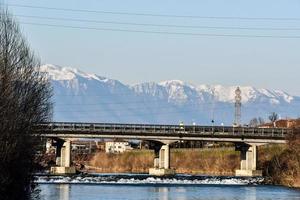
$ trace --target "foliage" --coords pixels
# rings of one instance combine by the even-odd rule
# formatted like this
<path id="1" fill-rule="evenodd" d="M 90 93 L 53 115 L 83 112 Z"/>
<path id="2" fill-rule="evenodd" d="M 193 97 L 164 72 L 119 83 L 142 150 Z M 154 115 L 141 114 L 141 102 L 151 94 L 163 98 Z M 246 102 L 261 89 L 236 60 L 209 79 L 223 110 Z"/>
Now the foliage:
<path id="1" fill-rule="evenodd" d="M 9 200 L 19 199 L 17 200 L 29 199 L 34 187 L 32 174 L 33 170 L 33 159 L 38 142 L 37 137 L 32 137 L 32 132 L 34 124 L 46 121 L 50 118 L 51 105 L 50 101 L 51 95 L 51 88 L 45 76 L 39 72 L 38 68 L 40 64 L 28 46 L 20 30 L 18 25 L 6 9 L 0 8 L 0 114 L 0 196 L 2 200 L 11 199 Z"/>
<path id="2" fill-rule="evenodd" d="M 274 156 L 267 164 L 266 170 L 266 174 L 271 178 L 272 182 L 276 184 L 280 184 L 297 187 L 300 187 L 300 129 L 295 129 L 293 134 L 289 135 L 287 139 L 288 139 L 288 145 L 286 149 L 279 154 Z"/>

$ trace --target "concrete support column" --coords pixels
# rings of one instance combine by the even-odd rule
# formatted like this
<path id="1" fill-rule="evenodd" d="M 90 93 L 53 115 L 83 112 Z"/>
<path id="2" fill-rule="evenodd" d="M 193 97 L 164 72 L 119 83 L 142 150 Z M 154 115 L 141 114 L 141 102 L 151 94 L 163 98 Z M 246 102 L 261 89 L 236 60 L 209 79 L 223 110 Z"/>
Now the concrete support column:
<path id="1" fill-rule="evenodd" d="M 239 149 L 241 153 L 240 156 L 241 161 L 240 162 L 240 170 L 236 170 L 236 176 L 262 176 L 262 171 L 256 169 L 257 165 L 257 155 L 258 157 L 257 149 L 257 145 L 255 144 L 243 144 Z"/>
<path id="2" fill-rule="evenodd" d="M 257 146 L 255 145 L 251 145 L 253 146 L 250 146 L 248 151 L 247 152 L 247 156 L 246 154 L 247 160 L 246 165 L 246 169 L 251 170 L 256 170 L 257 160 Z"/>
<path id="3" fill-rule="evenodd" d="M 71 142 L 72 141 L 68 140 L 64 143 L 64 156 L 65 154 L 64 159 L 64 165 L 62 166 L 66 167 L 70 167 L 71 165 Z"/>
<path id="4" fill-rule="evenodd" d="M 160 148 L 155 148 L 154 151 L 155 155 L 154 156 L 154 168 L 159 168 L 160 166 L 160 157 L 159 159 L 160 155 Z"/>
<path id="5" fill-rule="evenodd" d="M 170 151 L 169 144 L 165 144 L 167 145 L 163 145 L 160 150 L 159 155 L 159 160 L 160 160 L 159 164 L 159 168 L 168 169 L 170 168 Z"/>
<path id="6" fill-rule="evenodd" d="M 56 167 L 51 167 L 50 171 L 54 174 L 72 174 L 76 173 L 76 171 L 75 167 L 72 167 L 71 164 L 71 141 L 69 140 L 63 141 L 65 140 L 57 139 L 56 144 Z"/>
<path id="7" fill-rule="evenodd" d="M 57 140 L 55 144 L 56 148 L 56 152 L 55 161 L 57 166 L 61 166 L 62 163 L 61 162 L 62 150 L 63 142 L 62 140 L 58 140 L 58 142 Z"/>
<path id="8" fill-rule="evenodd" d="M 65 165 L 66 150 L 65 146 L 62 146 L 61 148 L 61 152 L 60 165 L 58 166 L 64 167 Z"/>
<path id="9" fill-rule="evenodd" d="M 168 144 L 160 146 L 160 149 L 155 149 L 155 155 L 154 164 L 154 168 L 150 168 L 149 170 L 149 174 L 152 175 L 159 176 L 170 175 L 174 175 L 176 170 L 170 169 L 170 149 L 169 144 Z"/>
<path id="10" fill-rule="evenodd" d="M 240 153 L 240 169 L 242 170 L 246 170 L 247 169 L 246 164 L 246 158 L 247 150 L 241 150 Z"/>

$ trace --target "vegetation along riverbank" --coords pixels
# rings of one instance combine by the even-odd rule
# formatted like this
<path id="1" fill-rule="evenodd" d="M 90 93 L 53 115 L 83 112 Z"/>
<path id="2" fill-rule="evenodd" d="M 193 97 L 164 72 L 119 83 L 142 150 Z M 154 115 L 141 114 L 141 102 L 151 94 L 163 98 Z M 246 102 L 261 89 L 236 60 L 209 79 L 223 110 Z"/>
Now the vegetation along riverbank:
<path id="1" fill-rule="evenodd" d="M 235 151 L 234 147 L 224 147 L 220 148 L 190 149 L 171 149 L 171 168 L 175 168 L 177 173 L 199 174 L 214 175 L 227 175 L 232 176 L 235 174 L 235 170 L 239 168 L 240 162 L 239 152 Z M 300 135 L 298 130 L 295 130 L 296 134 L 288 137 L 288 143 L 284 145 L 282 144 L 260 146 L 259 149 L 258 168 L 264 170 L 263 173 L 271 183 L 284 185 L 292 187 L 300 187 Z M 153 166 L 154 153 L 150 150 L 135 150 L 119 154 L 107 154 L 103 152 L 99 152 L 84 162 L 86 168 L 90 171 L 105 173 L 148 173 L 148 169 Z"/>

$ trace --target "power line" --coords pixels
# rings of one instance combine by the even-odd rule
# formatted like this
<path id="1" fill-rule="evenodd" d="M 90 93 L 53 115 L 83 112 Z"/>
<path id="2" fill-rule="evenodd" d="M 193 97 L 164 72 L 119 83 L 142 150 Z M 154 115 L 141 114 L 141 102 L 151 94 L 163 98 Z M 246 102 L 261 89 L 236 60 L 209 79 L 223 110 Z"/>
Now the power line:
<path id="1" fill-rule="evenodd" d="M 190 102 L 185 104 L 181 107 L 179 107 L 183 105 L 172 104 L 166 105 L 155 105 L 147 104 L 146 102 L 142 102 L 143 105 L 135 106 L 129 106 L 128 104 L 124 103 L 120 103 L 121 108 L 119 107 L 115 108 L 107 107 L 101 107 L 104 105 L 115 105 L 114 103 L 110 103 L 104 104 L 101 103 L 97 104 L 64 104 L 54 105 L 55 108 L 60 112 L 82 112 L 80 111 L 87 112 L 97 112 L 110 111 L 115 109 L 118 111 L 124 111 L 131 110 L 136 111 L 154 109 L 164 109 L 168 110 L 173 109 L 183 109 L 190 108 L 199 110 L 204 111 L 204 110 L 209 111 L 210 109 L 209 105 L 212 105 L 212 103 L 199 103 L 195 102 L 195 103 Z M 226 105 L 217 105 L 217 110 L 221 109 L 230 108 L 233 110 L 234 107 L 232 103 L 222 103 Z M 245 109 L 257 109 L 257 105 L 247 105 L 242 107 Z M 69 108 L 72 106 L 77 106 L 81 107 L 84 106 L 88 107 L 88 109 L 80 110 L 72 108 Z M 298 108 L 297 106 L 289 105 L 282 105 L 281 108 Z M 90 109 L 90 106 L 95 107 L 95 108 Z M 61 108 L 68 108 L 62 110 Z M 130 107 L 125 107 L 128 106 Z"/>
<path id="2" fill-rule="evenodd" d="M 156 24 L 142 23 L 126 22 L 110 21 L 94 20 L 86 19 L 70 18 L 46 17 L 42 16 L 22 15 L 15 15 L 13 16 L 20 17 L 37 19 L 56 20 L 63 21 L 84 22 L 94 23 L 107 24 L 125 25 L 140 26 L 160 27 L 179 28 L 184 28 L 205 29 L 211 29 L 232 30 L 257 30 L 278 31 L 296 31 L 300 30 L 300 28 L 271 28 L 251 27 L 243 27 L 213 26 L 204 26 L 184 25 L 164 24 Z"/>
<path id="3" fill-rule="evenodd" d="M 193 113 L 197 114 L 196 111 L 198 112 L 199 110 L 192 109 L 192 110 L 177 111 L 169 112 L 156 112 L 138 113 L 127 113 L 129 112 L 123 113 L 114 113 L 110 114 L 104 113 L 98 113 L 87 111 L 71 111 L 73 112 L 66 111 L 58 112 L 60 111 L 53 113 L 56 115 L 66 113 L 76 113 L 76 116 L 79 117 L 92 117 L 90 116 L 102 118 L 113 117 L 118 117 L 116 118 L 123 117 L 134 117 L 151 116 L 155 116 L 159 115 L 160 116 L 167 115 L 172 115 L 172 117 L 176 114 Z M 226 115 L 226 112 L 224 112 L 225 108 L 221 109 L 216 109 L 219 110 L 224 110 L 220 112 Z M 220 120 L 222 121 L 222 116 L 220 115 L 221 116 L 219 119 L 217 116 L 216 120 Z M 280 112 L 280 114 L 288 114 L 290 113 L 284 112 Z M 209 117 L 207 114 L 206 118 L 209 119 Z M 131 111 L 134 112 L 136 111 Z"/>
<path id="4" fill-rule="evenodd" d="M 66 107 L 69 109 L 73 109 L 67 107 L 74 106 L 95 106 L 100 107 L 103 105 L 116 105 L 127 106 L 131 105 L 128 103 L 137 104 L 144 104 L 141 106 L 127 107 L 123 107 L 121 108 L 125 110 L 132 109 L 138 109 L 138 110 L 146 108 L 147 109 L 153 109 L 162 108 L 172 109 L 179 108 L 180 105 L 176 104 L 161 105 L 154 105 L 146 104 L 149 102 L 143 101 L 139 101 L 141 102 L 136 101 L 138 102 L 109 102 L 93 104 L 80 103 L 78 104 L 54 104 L 55 107 Z M 202 106 L 198 108 L 203 110 L 203 106 L 204 106 L 208 106 L 212 104 L 209 102 L 189 102 L 184 104 L 185 107 L 189 107 L 194 106 L 192 107 L 198 106 Z M 225 104 L 230 104 L 228 105 L 222 105 L 232 107 L 230 102 Z M 90 111 L 97 111 L 97 110 L 94 109 Z M 98 111 L 103 111 L 103 109 L 99 110 Z M 111 110 L 111 108 L 108 108 L 108 110 Z M 164 102 L 167 103 L 171 103 L 169 102 Z M 84 111 L 87 110 L 86 108 Z M 117 109 L 120 110 L 120 108 Z"/>
<path id="5" fill-rule="evenodd" d="M 186 113 L 191 113 L 191 112 L 195 113 L 201 111 L 201 112 L 210 113 L 208 112 L 204 112 L 209 110 L 211 108 L 197 107 L 196 109 L 194 103 L 190 103 L 185 105 L 185 107 L 181 108 L 177 105 L 163 106 L 165 105 L 159 106 L 149 106 L 146 104 L 142 107 L 127 107 L 118 108 L 115 110 L 111 108 L 103 107 L 100 109 L 88 109 L 80 110 L 76 109 L 76 110 L 65 109 L 63 110 L 59 109 L 55 110 L 55 113 L 59 114 L 66 113 L 74 113 L 82 115 L 86 115 L 90 114 L 94 116 L 104 117 L 107 116 L 107 117 L 116 115 L 120 117 L 140 116 L 157 115 L 166 115 Z M 218 105 L 216 109 L 215 110 L 219 112 L 225 112 L 221 110 L 231 109 L 234 110 L 232 105 L 230 103 L 227 105 Z M 245 110 L 250 109 L 257 109 L 257 105 L 244 105 L 243 107 Z M 293 106 L 285 105 L 282 107 L 291 108 L 298 108 L 297 106 Z M 136 112 L 140 112 L 141 110 L 146 111 L 147 111 L 147 113 L 134 113 Z M 288 112 L 284 111 L 277 111 L 282 114 Z M 112 112 L 111 114 L 107 114 L 107 112 Z M 174 109 L 180 109 L 178 110 L 172 110 Z M 148 111 L 154 110 L 151 112 Z M 207 117 L 209 117 L 208 115 L 207 113 Z"/>
<path id="6" fill-rule="evenodd" d="M 100 107 L 104 105 L 100 104 L 98 106 L 91 109 L 88 109 L 80 110 L 68 107 L 55 107 L 57 108 L 61 108 L 57 110 L 60 111 L 66 111 L 70 112 L 75 111 L 82 111 L 95 112 L 100 111 L 98 112 L 106 111 L 110 111 L 115 109 L 119 111 L 122 110 L 126 110 L 124 111 L 131 110 L 140 111 L 140 110 L 159 109 L 168 109 L 166 110 L 174 109 L 178 109 L 195 108 L 195 106 L 199 106 L 200 107 L 196 107 L 200 110 L 208 110 L 208 108 L 204 108 L 201 104 L 185 104 L 184 107 L 180 107 L 179 105 L 150 105 L 145 103 L 144 105 L 135 106 L 125 107 L 129 105 L 124 104 L 122 107 Z M 225 106 L 218 106 L 221 107 L 232 107 L 232 105 L 227 105 Z M 86 105 L 82 105 L 80 106 L 84 106 Z M 96 106 L 97 105 L 93 105 L 94 106 Z M 66 108 L 68 109 L 63 109 Z"/>
<path id="7" fill-rule="evenodd" d="M 100 99 L 98 103 L 81 103 L 69 104 L 71 103 L 65 104 L 54 104 L 57 106 L 75 106 L 86 105 L 90 106 L 99 105 L 113 105 L 118 104 L 122 105 L 131 104 L 144 104 L 149 102 L 152 103 L 176 103 L 175 101 L 173 102 L 169 101 L 169 99 L 148 99 L 151 98 L 158 98 L 148 93 L 133 93 L 137 91 L 131 91 L 133 92 L 116 93 L 94 94 L 58 94 L 54 95 L 55 99 L 66 98 L 72 98 L 73 101 L 76 97 L 76 100 L 82 100 L 86 101 L 86 98 L 90 99 L 92 97 L 97 99 L 101 98 L 101 100 L 105 99 L 110 101 L 108 101 L 100 102 Z M 203 96 L 197 96 L 195 97 L 189 98 L 189 102 L 187 102 L 187 104 L 208 105 L 214 104 L 211 102 L 202 102 L 197 100 L 203 100 Z M 125 98 L 132 97 L 140 99 L 137 101 L 127 101 L 111 102 L 110 97 Z M 228 104 L 234 104 L 234 102 L 223 102 L 216 99 L 219 103 Z M 209 93 L 211 92 L 207 92 L 205 93 Z M 287 105 L 285 106 L 289 106 L 291 105 Z M 95 101 L 95 99 L 92 100 Z"/>
<path id="8" fill-rule="evenodd" d="M 168 109 L 165 110 L 167 111 L 162 111 L 162 108 L 159 109 L 159 112 L 149 112 L 149 110 L 144 110 L 148 112 L 146 113 L 133 113 L 131 112 L 136 112 L 142 110 L 140 109 L 127 109 L 121 110 L 121 113 L 118 113 L 119 109 L 118 110 L 114 110 L 114 112 L 110 114 L 107 114 L 107 112 L 112 112 L 113 110 L 114 109 L 110 109 L 94 110 L 96 109 L 90 110 L 55 110 L 54 113 L 74 113 L 78 114 L 85 115 L 89 114 L 94 115 L 101 117 L 118 115 L 119 116 L 140 116 L 159 115 L 166 115 L 179 113 L 187 113 L 194 112 L 196 111 L 194 107 L 193 108 L 183 109 L 179 110 L 171 111 Z M 224 107 L 220 107 L 216 109 L 218 110 L 222 110 L 233 107 L 228 105 L 228 106 Z M 198 111 L 205 111 L 205 109 L 203 109 L 199 108 Z M 104 113 L 99 113 L 101 112 L 106 112 Z"/>
<path id="9" fill-rule="evenodd" d="M 128 114 L 128 112 L 133 112 L 140 111 L 140 109 L 131 109 L 125 110 L 128 111 L 124 114 L 125 111 L 122 111 L 122 113 L 116 113 L 120 110 L 114 110 L 114 113 L 109 114 L 105 113 L 98 113 L 101 112 L 111 112 L 112 110 L 113 109 L 101 110 L 60 110 L 54 111 L 54 113 L 77 113 L 84 114 L 84 113 L 102 116 L 105 114 L 107 114 L 103 116 L 111 116 L 117 114 L 121 115 L 119 116 L 143 116 L 154 115 L 159 115 L 163 114 L 163 115 L 179 113 L 184 113 L 195 112 L 200 110 L 204 111 L 207 109 L 199 109 L 195 110 L 194 108 L 190 108 L 190 109 L 179 110 L 175 111 L 171 111 L 165 112 L 160 110 L 159 112 L 149 112 L 147 109 L 147 113 L 132 113 Z M 229 107 L 220 107 L 215 110 L 222 110 L 233 107 L 231 106 L 227 106 Z"/>
<path id="10" fill-rule="evenodd" d="M 175 111 L 166 111 L 152 112 L 147 111 L 147 113 L 131 113 L 139 110 L 130 110 L 130 109 L 126 112 L 124 114 L 124 111 L 118 113 L 118 110 L 115 110 L 113 113 L 112 110 L 106 110 L 106 112 L 104 113 L 95 112 L 95 110 L 91 111 L 87 110 L 81 110 L 83 111 L 77 110 L 73 111 L 65 110 L 55 111 L 54 114 L 72 113 L 76 113 L 76 115 L 84 116 L 91 115 L 99 117 L 132 117 L 143 116 L 166 115 L 170 115 L 188 113 L 195 113 L 196 116 L 198 111 L 204 111 L 206 110 L 200 109 L 195 110 L 197 109 L 192 108 L 192 109 L 179 110 Z M 231 106 L 228 106 L 228 108 L 226 107 L 218 107 L 216 110 L 225 114 L 224 111 L 225 109 L 232 108 Z M 209 115 L 208 112 L 204 112 L 208 114 L 204 115 L 209 119 Z M 284 112 L 280 112 L 281 114 L 286 113 L 287 113 L 285 110 Z M 108 115 L 107 112 L 110 112 Z"/>
<path id="11" fill-rule="evenodd" d="M 55 99 L 60 99 L 61 97 L 66 98 L 72 98 L 73 101 L 76 97 L 77 99 L 78 100 L 87 100 L 84 98 L 90 98 L 92 97 L 97 99 L 101 98 L 101 100 L 106 99 L 110 101 L 108 101 L 100 102 L 100 99 L 98 103 L 81 103 L 69 104 L 71 103 L 65 104 L 54 104 L 57 106 L 75 106 L 86 105 L 90 106 L 97 105 L 113 105 L 118 104 L 122 105 L 131 104 L 144 104 L 149 102 L 152 103 L 177 103 L 174 101 L 175 102 L 170 102 L 169 99 L 149 99 L 150 98 L 155 98 L 155 96 L 151 96 L 153 95 L 146 93 L 135 94 L 133 90 L 132 94 L 131 92 L 125 93 L 118 93 L 112 94 L 114 93 L 107 94 L 107 93 L 99 95 L 100 94 L 72 94 L 58 95 L 60 94 L 54 95 Z M 214 104 L 211 102 L 202 102 L 197 100 L 203 100 L 203 96 L 198 96 L 190 98 L 189 99 L 189 103 L 188 101 L 187 104 L 208 105 Z M 110 97 L 126 98 L 130 97 L 134 97 L 140 99 L 137 101 L 127 101 L 111 102 Z M 234 102 L 226 102 L 218 101 L 218 99 L 216 99 L 219 103 L 230 104 L 234 104 Z M 145 96 L 141 96 L 141 94 L 143 95 Z M 95 101 L 95 99 L 92 100 Z"/>
<path id="12" fill-rule="evenodd" d="M 179 18 L 189 18 L 208 19 L 212 19 L 233 20 L 254 20 L 275 21 L 299 21 L 300 19 L 300 18 L 284 18 L 264 17 L 236 17 L 216 16 L 206 16 L 186 15 L 181 15 L 161 14 L 142 13 L 128 12 L 119 12 L 109 11 L 97 10 L 77 9 L 61 8 L 55 7 L 51 7 L 35 6 L 31 5 L 15 4 L 1 4 L 4 5 L 14 7 L 28 8 L 39 9 L 49 10 L 64 11 L 71 12 L 92 13 L 105 14 L 120 15 L 141 16 L 158 17 Z"/>
<path id="13" fill-rule="evenodd" d="M 105 94 L 89 94 L 85 93 L 77 94 L 56 94 L 55 97 L 104 97 L 109 96 L 107 97 L 114 96 L 129 96 L 140 97 L 144 97 L 139 95 L 148 95 L 147 97 L 148 99 L 148 96 L 152 96 L 152 94 L 150 93 L 138 93 L 140 92 L 133 89 L 131 91 L 129 88 L 129 92 L 115 93 L 108 93 L 106 90 Z M 206 85 L 208 90 L 205 90 L 202 92 L 209 93 L 211 96 L 212 92 L 213 91 L 209 92 L 209 89 L 214 89 L 208 87 L 213 87 L 216 85 Z M 274 95 L 276 94 L 274 91 L 274 90 L 267 89 L 268 91 Z M 198 97 L 193 97 L 192 99 L 200 99 L 204 98 L 200 96 Z M 263 89 L 261 88 L 254 88 L 258 90 Z M 160 83 L 155 83 L 159 86 L 160 86 Z M 198 85 L 201 86 L 203 85 Z M 242 88 L 245 86 L 241 87 Z M 112 78 L 111 80 L 113 80 Z M 137 85 L 139 85 L 138 83 Z M 132 87 L 134 87 L 133 85 Z M 234 99 L 233 100 L 234 102 Z"/>
<path id="14" fill-rule="evenodd" d="M 116 96 L 128 96 L 140 97 L 144 97 L 139 95 L 145 95 L 152 96 L 152 94 L 146 93 L 139 93 L 133 89 L 133 90 L 129 92 L 117 93 L 107 93 L 107 92 L 104 94 L 58 94 L 54 96 L 59 97 L 95 97 Z M 192 99 L 196 99 L 201 98 L 203 97 L 195 97 Z M 156 84 L 159 85 L 159 83 Z M 205 92 L 208 93 L 210 92 Z"/>
<path id="15" fill-rule="evenodd" d="M 104 107 L 100 109 L 91 109 L 77 110 L 79 109 L 73 110 L 68 109 L 60 110 L 61 109 L 55 110 L 55 113 L 74 113 L 82 115 L 85 115 L 90 114 L 94 116 L 104 117 L 107 116 L 107 117 L 116 115 L 119 117 L 139 116 L 154 115 L 169 115 L 179 113 L 177 114 L 183 113 L 187 113 L 200 111 L 205 112 L 203 111 L 207 111 L 211 108 L 198 107 L 195 109 L 194 103 L 190 103 L 185 105 L 187 107 L 181 108 L 177 106 L 179 105 L 161 106 L 152 106 L 154 105 L 149 106 L 146 104 L 142 107 L 130 107 L 126 108 L 126 107 L 119 108 L 115 110 L 111 108 Z M 219 105 L 215 110 L 219 111 L 232 108 L 233 111 L 233 105 L 228 104 L 230 105 Z M 255 109 L 258 107 L 255 105 L 243 105 L 244 109 Z M 298 108 L 299 107 L 295 106 L 284 105 L 284 107 L 294 108 Z M 138 112 L 142 110 L 147 111 L 147 113 L 131 113 L 134 112 Z M 170 110 L 178 108 L 181 110 L 170 111 Z M 155 111 L 156 112 L 148 112 L 150 108 L 151 111 L 151 109 Z M 281 113 L 287 113 L 286 111 L 282 112 L 283 111 L 278 111 Z M 112 112 L 113 110 L 113 113 L 109 114 L 106 113 L 108 112 Z M 118 111 L 122 111 L 120 112 L 118 114 Z M 159 112 L 156 111 L 159 110 Z M 209 104 L 211 103 L 206 103 Z M 105 113 L 100 113 L 103 112 Z"/>
<path id="16" fill-rule="evenodd" d="M 245 35 L 237 34 L 216 34 L 200 33 L 182 32 L 178 32 L 158 31 L 147 31 L 141 30 L 127 29 L 107 28 L 90 27 L 84 26 L 75 26 L 65 25 L 51 24 L 39 23 L 23 22 L 19 22 L 22 24 L 32 25 L 36 26 L 53 27 L 70 28 L 72 29 L 89 30 L 105 31 L 120 32 L 139 33 L 156 34 L 173 35 L 192 36 L 213 37 L 222 37 L 243 38 L 272 38 L 293 39 L 299 39 L 300 37 L 300 36 L 296 35 L 295 36 L 283 35 L 249 35 L 243 34 Z"/>
<path id="17" fill-rule="evenodd" d="M 149 101 L 147 99 L 147 101 L 123 102 L 104 102 L 94 103 L 88 104 L 90 103 L 85 103 L 67 104 L 55 104 L 55 106 L 93 106 L 110 105 L 122 105 L 139 104 L 143 104 L 150 107 L 153 105 L 148 105 Z M 203 106 L 206 105 L 210 105 L 213 103 L 193 102 L 189 102 L 184 104 L 185 105 L 199 105 Z M 150 101 L 150 103 L 171 103 L 173 102 L 164 101 Z M 177 103 L 175 102 L 174 102 L 173 105 L 169 105 L 172 106 L 180 106 L 174 103 Z"/>
<path id="18" fill-rule="evenodd" d="M 166 109 L 168 110 L 173 109 L 177 109 L 186 110 L 184 109 L 189 108 L 205 111 L 203 110 L 208 111 L 212 109 L 209 107 L 195 107 L 197 104 L 192 103 L 188 104 L 185 104 L 184 107 L 179 107 L 179 105 L 152 105 L 144 104 L 144 106 L 124 107 L 119 108 L 113 107 L 115 108 L 107 107 L 101 107 L 101 104 L 97 105 L 102 108 L 100 109 L 94 109 L 96 108 L 90 109 L 86 109 L 80 110 L 71 108 L 63 109 L 65 110 L 59 109 L 56 111 L 69 112 L 97 112 L 110 111 L 116 109 L 116 111 L 125 110 L 125 111 L 130 110 L 139 111 L 143 109 L 145 110 L 148 109 Z M 227 105 L 220 105 L 216 106 L 218 111 L 218 109 L 221 109 L 232 108 L 233 111 L 234 109 L 234 105 L 231 103 L 227 103 Z M 256 108 L 259 106 L 253 105 L 247 105 L 242 107 L 244 108 L 242 109 L 249 109 Z M 297 106 L 293 105 L 282 105 L 281 108 L 298 108 Z M 83 103 L 82 106 L 85 106 Z M 198 104 L 200 106 L 202 105 L 200 104 Z"/>
<path id="19" fill-rule="evenodd" d="M 83 103 L 69 104 L 71 103 L 65 104 L 57 104 L 55 105 L 64 106 L 69 106 L 88 105 L 113 105 L 118 104 L 122 105 L 131 104 L 142 104 L 150 102 L 153 103 L 173 103 L 167 100 L 169 99 L 156 99 L 150 100 L 148 99 L 154 96 L 148 95 L 150 96 L 146 96 L 146 101 L 145 98 L 145 96 L 142 96 L 136 95 L 132 93 L 121 93 L 120 94 L 116 94 L 96 95 L 61 95 L 61 96 L 65 98 L 68 97 L 72 98 L 73 101 L 74 99 L 74 97 L 79 97 L 81 98 L 76 100 L 81 100 L 88 97 L 94 97 L 103 99 L 103 97 L 125 97 L 130 96 L 142 99 L 144 99 L 144 100 L 134 101 L 128 101 L 110 102 L 112 101 L 106 102 L 92 103 L 87 103 L 81 104 Z M 210 105 L 213 103 L 209 102 L 200 102 L 197 100 L 204 98 L 199 96 L 200 97 L 197 97 L 189 98 L 190 101 L 197 101 L 199 102 L 188 102 L 188 104 L 206 105 Z M 60 95 L 55 95 L 55 97 L 59 97 Z M 231 103 L 229 102 L 221 102 L 224 103 Z"/>

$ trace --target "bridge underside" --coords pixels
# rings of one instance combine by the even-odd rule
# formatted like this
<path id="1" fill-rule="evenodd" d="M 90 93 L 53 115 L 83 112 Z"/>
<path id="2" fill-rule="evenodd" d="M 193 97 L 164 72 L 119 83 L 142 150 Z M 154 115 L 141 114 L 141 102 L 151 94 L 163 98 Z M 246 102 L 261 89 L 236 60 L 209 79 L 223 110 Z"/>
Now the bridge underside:
<path id="1" fill-rule="evenodd" d="M 42 136 L 50 138 L 66 138 L 83 139 L 81 138 L 88 139 L 117 139 L 140 140 L 144 140 L 163 141 L 167 140 L 176 141 L 182 140 L 183 141 L 200 141 L 223 142 L 230 142 L 237 143 L 235 142 L 254 143 L 258 143 L 267 144 L 271 143 L 282 144 L 286 143 L 286 139 L 281 137 L 279 138 L 270 137 L 248 136 L 241 136 L 223 135 L 203 134 L 186 134 L 182 135 L 174 134 L 159 135 L 149 134 L 139 134 L 141 135 L 133 134 L 127 134 L 129 133 L 121 134 L 123 133 L 117 134 L 104 134 L 106 133 L 101 134 L 97 133 L 97 134 L 86 134 L 78 132 L 80 133 L 60 133 L 42 134 Z"/>

